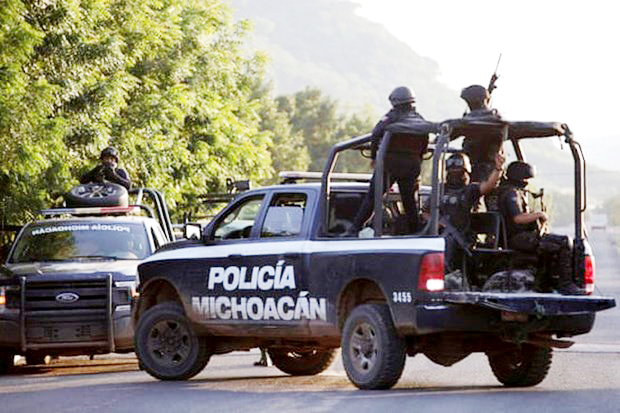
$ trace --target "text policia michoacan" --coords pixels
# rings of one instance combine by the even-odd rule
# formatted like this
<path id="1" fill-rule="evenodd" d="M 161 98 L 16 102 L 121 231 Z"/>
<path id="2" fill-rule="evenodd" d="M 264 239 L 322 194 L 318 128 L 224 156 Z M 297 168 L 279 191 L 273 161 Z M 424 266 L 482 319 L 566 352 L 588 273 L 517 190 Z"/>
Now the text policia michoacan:
<path id="1" fill-rule="evenodd" d="M 192 306 L 193 312 L 209 319 L 274 320 L 282 320 L 286 321 L 303 319 L 316 320 L 326 320 L 326 298 L 309 297 L 309 291 L 300 291 L 297 297 L 286 295 L 274 297 L 245 296 L 241 297 L 231 296 L 192 296 Z M 247 267 L 230 266 L 226 267 L 210 267 L 207 283 L 207 290 L 214 291 L 218 285 L 226 291 L 261 291 L 296 290 L 294 266 L 286 264 L 282 260 L 277 262 L 275 267 L 270 265 L 253 267 L 249 272 Z"/>

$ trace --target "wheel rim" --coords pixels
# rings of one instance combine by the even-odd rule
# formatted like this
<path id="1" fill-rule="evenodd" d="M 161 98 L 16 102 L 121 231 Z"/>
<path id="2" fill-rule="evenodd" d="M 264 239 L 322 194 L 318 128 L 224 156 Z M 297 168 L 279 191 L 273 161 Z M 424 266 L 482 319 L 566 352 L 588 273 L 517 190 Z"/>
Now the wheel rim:
<path id="1" fill-rule="evenodd" d="M 165 320 L 157 323 L 150 330 L 147 344 L 151 355 L 160 364 L 166 366 L 176 366 L 184 362 L 188 357 L 191 351 L 191 336 L 190 332 L 185 326 L 178 322 L 173 320 Z"/>
<path id="2" fill-rule="evenodd" d="M 517 352 L 507 353 L 503 355 L 500 359 L 503 363 L 505 368 L 506 368 L 512 372 L 518 371 L 522 368 L 524 364 L 524 360 L 523 355 L 521 351 Z"/>
<path id="3" fill-rule="evenodd" d="M 359 372 L 366 373 L 372 370 L 377 361 L 379 348 L 378 343 L 378 339 L 374 328 L 369 323 L 361 323 L 356 326 L 352 333 L 350 349 L 351 360 L 354 368 Z"/>
<path id="4" fill-rule="evenodd" d="M 98 199 L 105 198 L 111 196 L 116 192 L 115 188 L 109 185 L 101 184 L 88 184 L 76 188 L 72 191 L 78 196 L 84 198 Z"/>

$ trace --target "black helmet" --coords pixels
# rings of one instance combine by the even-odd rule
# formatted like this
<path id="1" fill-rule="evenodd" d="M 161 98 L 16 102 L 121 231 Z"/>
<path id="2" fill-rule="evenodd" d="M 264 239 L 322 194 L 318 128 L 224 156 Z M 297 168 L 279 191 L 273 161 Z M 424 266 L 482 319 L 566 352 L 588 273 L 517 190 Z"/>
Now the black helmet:
<path id="1" fill-rule="evenodd" d="M 460 153 L 455 153 L 447 159 L 445 163 L 447 172 L 448 171 L 456 169 L 463 170 L 471 174 L 471 166 L 469 158 L 467 155 Z"/>
<path id="2" fill-rule="evenodd" d="M 104 157 L 111 157 L 115 158 L 116 162 L 119 160 L 117 151 L 114 147 L 110 146 L 109 146 L 102 151 L 100 155 L 100 159 L 104 159 Z"/>
<path id="3" fill-rule="evenodd" d="M 394 107 L 405 104 L 415 103 L 415 96 L 413 92 L 408 87 L 402 86 L 394 89 L 389 96 L 389 100 Z"/>
<path id="4" fill-rule="evenodd" d="M 522 182 L 527 179 L 535 177 L 536 172 L 535 167 L 525 162 L 521 161 L 514 161 L 507 166 L 506 176 L 509 181 L 516 182 Z"/>
<path id="5" fill-rule="evenodd" d="M 461 93 L 461 98 L 465 100 L 471 109 L 473 103 L 474 106 L 483 106 L 488 99 L 490 99 L 490 95 L 488 91 L 484 86 L 478 85 L 472 85 L 463 89 Z"/>

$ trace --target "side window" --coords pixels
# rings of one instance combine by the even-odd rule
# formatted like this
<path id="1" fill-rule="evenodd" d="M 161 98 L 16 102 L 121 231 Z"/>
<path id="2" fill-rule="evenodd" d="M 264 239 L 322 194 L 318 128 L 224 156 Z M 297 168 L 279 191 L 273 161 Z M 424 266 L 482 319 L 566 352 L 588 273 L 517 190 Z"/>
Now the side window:
<path id="1" fill-rule="evenodd" d="M 293 194 L 279 194 L 273 198 L 268 209 L 260 234 L 261 237 L 285 237 L 296 236 L 300 234 L 306 205 L 306 194 L 295 193 Z"/>
<path id="2" fill-rule="evenodd" d="M 250 234 L 263 200 L 263 196 L 245 200 L 245 201 L 238 205 L 221 218 L 215 226 L 214 239 L 236 239 L 249 238 Z"/>

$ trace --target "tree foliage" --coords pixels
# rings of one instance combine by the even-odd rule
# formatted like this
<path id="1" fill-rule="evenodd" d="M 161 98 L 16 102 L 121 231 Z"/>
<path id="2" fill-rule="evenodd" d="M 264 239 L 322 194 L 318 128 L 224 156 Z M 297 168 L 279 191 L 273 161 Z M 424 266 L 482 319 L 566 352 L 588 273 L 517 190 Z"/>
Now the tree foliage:
<path id="1" fill-rule="evenodd" d="M 232 23 L 230 11 L 218 0 L 148 0 L 137 2 L 122 0 L 38 0 L 30 1 L 8 0 L 0 3 L 0 144 L 2 155 L 0 166 L 0 187 L 3 221 L 16 222 L 26 220 L 34 210 L 48 206 L 58 195 L 77 183 L 78 176 L 96 162 L 101 149 L 111 144 L 119 149 L 122 165 L 127 169 L 136 185 L 162 189 L 171 204 L 183 201 L 183 194 L 194 194 L 218 188 L 226 177 L 238 175 L 259 181 L 272 175 L 271 148 L 273 135 L 261 129 L 259 114 L 265 102 L 253 95 L 262 77 L 264 58 L 259 55 L 245 56 L 241 49 L 248 22 Z"/>
<path id="2" fill-rule="evenodd" d="M 292 95 L 281 96 L 277 98 L 278 111 L 286 114 L 292 126 L 293 133 L 301 133 L 310 156 L 310 162 L 307 170 L 314 171 L 322 171 L 331 148 L 335 143 L 370 132 L 373 126 L 373 122 L 368 115 L 348 115 L 340 113 L 337 101 L 323 94 L 319 89 L 308 88 Z M 359 157 L 351 157 L 347 161 L 339 163 L 341 172 L 367 171 L 369 162 Z"/>

